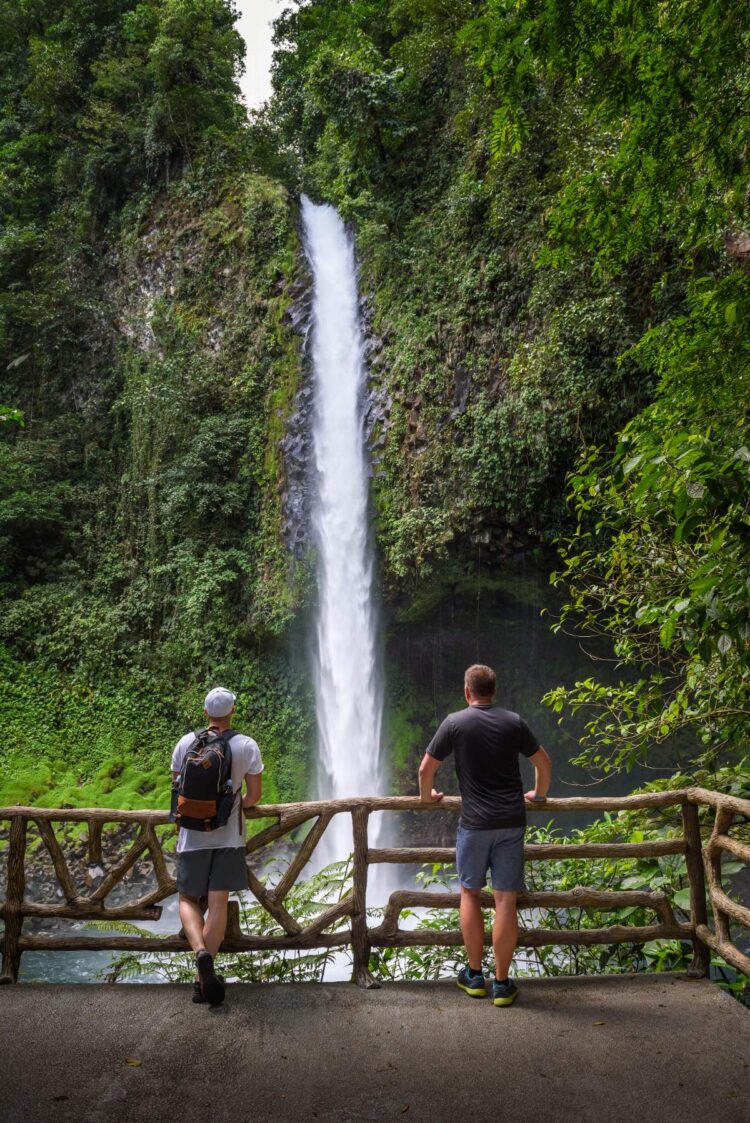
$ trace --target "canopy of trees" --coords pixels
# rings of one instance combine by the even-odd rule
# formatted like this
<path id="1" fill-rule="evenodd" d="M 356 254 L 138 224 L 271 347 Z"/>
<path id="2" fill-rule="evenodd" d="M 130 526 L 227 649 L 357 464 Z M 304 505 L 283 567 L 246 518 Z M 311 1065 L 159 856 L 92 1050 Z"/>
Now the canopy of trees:
<path id="1" fill-rule="evenodd" d="M 248 122 L 237 95 L 243 50 L 230 0 L 0 0 L 0 569 L 2 658 L 12 667 L 69 675 L 83 690 L 124 676 L 139 696 L 231 666 L 255 684 L 278 680 L 276 637 L 288 637 L 309 589 L 307 560 L 291 560 L 281 534 L 285 465 L 279 442 L 299 390 L 300 360 L 287 313 L 301 282 L 294 197 L 300 188 L 336 204 L 357 231 L 376 392 L 388 404 L 375 423 L 373 496 L 385 591 L 411 598 L 477 568 L 501 568 L 512 544 L 559 543 L 568 604 L 560 624 L 606 638 L 623 670 L 619 688 L 589 679 L 548 699 L 590 713 L 589 764 L 623 767 L 677 729 L 697 727 L 711 762 L 719 751 L 745 752 L 749 720 L 748 315 L 750 252 L 748 157 L 750 16 L 727 0 L 612 3 L 607 0 L 313 0 L 293 4 L 277 22 L 273 99 Z M 302 700 L 272 734 L 304 726 Z"/>

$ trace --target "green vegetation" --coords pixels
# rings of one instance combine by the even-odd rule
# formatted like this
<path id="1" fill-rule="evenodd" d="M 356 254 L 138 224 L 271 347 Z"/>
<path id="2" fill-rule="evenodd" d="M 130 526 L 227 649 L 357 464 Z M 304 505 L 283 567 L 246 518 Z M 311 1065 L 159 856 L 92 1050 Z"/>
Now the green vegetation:
<path id="1" fill-rule="evenodd" d="M 216 665 L 214 676 L 157 687 L 149 673 L 130 669 L 117 681 L 64 672 L 41 661 L 17 662 L 0 649 L 0 675 L 5 686 L 0 711 L 5 732 L 1 751 L 0 805 L 89 806 L 132 808 L 168 807 L 168 756 L 179 735 L 206 723 L 201 708 L 203 694 L 217 679 L 233 682 L 237 693 L 237 725 L 250 729 L 261 747 L 267 771 L 264 777 L 264 798 L 269 802 L 303 796 L 307 789 L 309 751 L 312 735 L 307 684 L 290 676 L 286 656 L 265 651 L 263 657 Z"/>
<path id="2" fill-rule="evenodd" d="M 305 682 L 281 689 L 292 677 L 286 647 L 277 640 L 290 622 L 305 575 L 283 550 L 277 440 L 297 388 L 298 351 L 284 314 L 296 268 L 294 210 L 287 191 L 257 156 L 235 83 L 244 48 L 225 0 L 140 0 L 128 3 L 2 5 L 3 51 L 0 97 L 0 176 L 4 185 L 0 264 L 0 397 L 4 424 L 0 447 L 0 571 L 3 716 L 12 732 L 0 749 L 3 801 L 145 804 L 164 801 L 163 755 L 179 733 L 198 722 L 201 691 L 224 673 L 235 683 L 269 763 L 267 794 L 298 798 L 305 788 L 311 722 Z"/>
<path id="3" fill-rule="evenodd" d="M 592 713 L 583 759 L 597 767 L 626 767 L 675 730 L 695 727 L 706 746 L 707 763 L 728 747 L 730 756 L 746 754 L 750 717 L 749 543 L 748 318 L 750 299 L 746 232 L 750 223 L 747 166 L 750 20 L 727 0 L 683 5 L 648 2 L 636 5 L 490 0 L 481 15 L 464 29 L 461 40 L 471 49 L 496 100 L 491 143 L 498 156 L 525 150 L 536 130 L 537 103 L 546 91 L 577 100 L 589 143 L 565 167 L 548 218 L 550 235 L 543 257 L 562 270 L 583 251 L 593 256 L 596 273 L 619 279 L 651 262 L 660 268 L 656 291 L 684 290 L 681 301 L 661 323 L 649 324 L 619 361 L 638 363 L 655 378 L 655 400 L 623 429 L 612 457 L 604 449 L 585 451 L 570 485 L 577 529 L 563 544 L 564 569 L 558 580 L 571 596 L 562 623 L 578 618 L 587 634 L 607 636 L 626 675 L 616 689 L 591 678 L 551 695 L 553 706 L 587 710 Z"/>
<path id="4" fill-rule="evenodd" d="M 0 593 L 2 801 L 150 804 L 166 800 L 159 772 L 168 744 L 197 721 L 201 692 L 225 676 L 269 764 L 266 793 L 284 799 L 303 795 L 313 739 L 309 685 L 298 631 L 310 588 L 310 561 L 293 559 L 282 538 L 285 423 L 295 409 L 301 360 L 288 312 L 302 286 L 294 201 L 299 188 L 335 203 L 356 231 L 372 347 L 371 380 L 386 407 L 375 423 L 373 497 L 382 580 L 397 640 L 452 590 L 501 582 L 514 550 L 561 541 L 562 626 L 604 638 L 623 672 L 618 684 L 593 675 L 547 696 L 556 712 L 589 715 L 581 761 L 595 769 L 627 768 L 675 732 L 697 729 L 705 744 L 696 766 L 712 767 L 747 755 L 749 542 L 747 105 L 750 22 L 742 7 L 720 0 L 699 4 L 542 0 L 308 0 L 278 20 L 273 100 L 248 123 L 236 89 L 243 51 L 229 0 L 0 1 Z M 385 726 L 396 781 L 409 776 L 425 725 L 444 700 L 430 683 L 414 689 L 408 670 L 392 675 Z"/>
<path id="5" fill-rule="evenodd" d="M 593 255 L 582 250 L 563 272 L 540 262 L 547 240 L 546 219 L 575 146 L 586 142 L 575 99 L 541 95 L 534 134 L 525 148 L 500 160 L 492 158 L 492 96 L 460 36 L 477 5 L 342 0 L 304 5 L 279 21 L 272 117 L 283 140 L 300 148 L 305 189 L 334 203 L 356 224 L 365 290 L 373 293 L 373 330 L 383 340 L 374 378 L 385 381 L 393 403 L 374 487 L 386 582 L 416 593 L 485 531 L 502 540 L 509 525 L 548 539 L 561 524 L 563 483 L 582 441 L 607 441 L 646 399 L 652 382 L 637 361 L 617 362 L 621 350 L 638 339 L 645 322 L 662 319 L 676 298 L 675 286 L 651 294 L 660 266 L 649 265 L 615 279 L 595 272 Z"/>

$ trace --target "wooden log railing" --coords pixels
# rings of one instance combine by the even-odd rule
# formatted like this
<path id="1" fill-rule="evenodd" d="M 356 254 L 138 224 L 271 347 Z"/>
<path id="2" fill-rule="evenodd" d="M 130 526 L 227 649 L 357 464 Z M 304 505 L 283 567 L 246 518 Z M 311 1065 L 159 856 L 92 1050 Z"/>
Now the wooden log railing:
<path id="1" fill-rule="evenodd" d="M 231 910 L 223 951 L 261 951 L 352 947 L 353 979 L 361 986 L 377 986 L 368 969 L 371 948 L 461 944 L 461 931 L 398 927 L 402 910 L 415 907 L 458 908 L 459 894 L 412 891 L 392 892 L 379 925 L 368 928 L 366 905 L 368 870 L 375 863 L 455 862 L 453 847 L 370 848 L 368 840 L 368 816 L 377 811 L 459 812 L 460 799 L 446 796 L 439 804 L 425 804 L 415 797 L 358 797 L 344 800 L 258 806 L 246 814 L 251 818 L 277 820 L 247 841 L 248 889 L 281 930 L 280 935 L 242 932 L 236 907 Z M 107 809 L 48 809 L 16 806 L 0 810 L 0 823 L 8 823 L 6 896 L 0 907 L 3 924 L 1 983 L 16 982 L 24 950 L 187 951 L 183 934 L 134 936 L 107 931 L 94 936 L 24 933 L 24 918 L 126 921 L 160 919 L 162 901 L 177 891 L 156 828 L 168 823 L 166 811 L 126 811 Z M 685 854 L 690 891 L 689 921 L 678 921 L 666 893 L 638 890 L 611 892 L 582 887 L 566 891 L 520 893 L 519 908 L 594 908 L 603 912 L 634 906 L 654 911 L 654 923 L 639 926 L 620 924 L 591 929 L 521 928 L 519 946 L 612 944 L 667 939 L 692 941 L 694 973 L 707 974 L 711 948 L 736 969 L 750 976 L 750 958 L 732 942 L 731 922 L 750 930 L 750 909 L 730 897 L 722 887 L 721 860 L 724 852 L 750 865 L 750 845 L 730 833 L 737 819 L 750 823 L 750 801 L 696 787 L 620 797 L 552 798 L 528 810 L 550 812 L 681 808 L 683 836 L 640 842 L 526 845 L 525 860 L 532 863 L 552 859 L 622 859 Z M 353 837 L 352 889 L 342 900 L 327 906 L 305 927 L 287 909 L 287 899 L 334 815 L 351 814 Z M 131 824 L 138 832 L 125 853 L 114 860 L 95 887 L 79 887 L 52 824 L 86 824 L 89 862 L 104 868 L 103 831 L 104 825 Z M 49 903 L 26 899 L 26 865 L 29 825 L 34 825 L 51 860 L 61 900 Z M 253 866 L 259 850 L 310 821 L 312 827 L 274 885 L 264 884 Z M 157 886 L 124 903 L 108 905 L 107 898 L 139 861 L 149 858 Z M 713 829 L 703 844 L 699 815 L 701 805 L 715 809 Z M 713 929 L 708 922 L 706 887 L 713 915 Z M 485 892 L 481 903 L 491 906 L 493 897 Z M 334 927 L 348 917 L 348 927 Z"/>

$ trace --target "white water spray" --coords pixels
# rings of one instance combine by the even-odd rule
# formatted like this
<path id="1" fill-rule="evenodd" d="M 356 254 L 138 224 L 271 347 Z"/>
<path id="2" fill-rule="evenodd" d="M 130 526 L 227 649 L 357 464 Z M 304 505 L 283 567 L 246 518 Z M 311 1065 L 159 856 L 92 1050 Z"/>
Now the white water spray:
<path id="1" fill-rule="evenodd" d="M 372 600 L 372 554 L 368 539 L 368 476 L 363 428 L 363 412 L 365 375 L 354 247 L 336 210 L 328 205 L 316 205 L 303 195 L 302 208 L 306 251 L 313 277 L 312 359 L 314 382 L 314 410 L 313 433 L 315 483 L 312 519 L 318 554 L 319 603 L 316 634 L 315 679 L 318 738 L 318 786 L 321 799 L 385 793 L 385 779 L 380 750 L 382 701 L 376 654 L 376 624 Z M 351 817 L 338 814 L 329 826 L 319 848 L 324 862 L 342 859 L 352 850 Z"/>

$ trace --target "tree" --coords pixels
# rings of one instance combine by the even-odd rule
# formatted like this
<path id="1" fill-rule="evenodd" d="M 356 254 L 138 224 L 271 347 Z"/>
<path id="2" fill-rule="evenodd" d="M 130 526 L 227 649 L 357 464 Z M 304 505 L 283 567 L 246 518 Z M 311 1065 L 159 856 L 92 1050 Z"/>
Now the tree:
<path id="1" fill-rule="evenodd" d="M 743 752 L 750 729 L 750 567 L 748 385 L 750 283 L 737 248 L 750 221 L 747 167 L 750 15 L 727 0 L 611 4 L 606 0 L 490 0 L 460 36 L 474 54 L 494 99 L 493 146 L 496 156 L 525 148 L 543 96 L 574 96 L 586 125 L 586 144 L 572 147 L 548 216 L 550 239 L 539 259 L 560 267 L 581 247 L 594 255 L 599 272 L 626 276 L 650 260 L 662 271 L 655 292 L 671 293 L 672 310 L 626 353 L 659 377 L 655 400 L 623 430 L 613 456 L 606 449 L 586 451 L 570 484 L 578 528 L 562 545 L 564 568 L 556 580 L 570 595 L 560 626 L 577 621 L 585 633 L 607 637 L 626 676 L 616 689 L 590 678 L 548 698 L 559 712 L 567 706 L 592 712 L 584 761 L 597 767 L 628 767 L 654 743 L 687 726 L 697 729 L 712 758 L 724 746 Z"/>
<path id="2" fill-rule="evenodd" d="M 459 38 L 473 53 L 496 103 L 493 120 L 493 146 L 497 155 L 522 148 L 533 129 L 538 105 L 546 91 L 559 99 L 565 90 L 575 92 L 586 127 L 586 144 L 572 146 L 556 205 L 550 216 L 550 233 L 559 250 L 583 244 L 596 255 L 601 268 L 618 269 L 637 255 L 658 256 L 665 241 L 673 244 L 676 261 L 698 265 L 710 253 L 722 249 L 727 231 L 749 222 L 745 148 L 748 136 L 750 18 L 747 9 L 728 0 L 641 0 L 617 4 L 602 0 L 487 0 L 479 16 L 464 26 Z"/>
<path id="3" fill-rule="evenodd" d="M 554 579 L 569 594 L 559 627 L 573 626 L 589 636 L 603 636 L 610 642 L 625 677 L 616 688 L 591 679 L 554 691 L 548 699 L 559 713 L 566 706 L 591 714 L 582 762 L 601 768 L 630 767 L 636 758 L 647 756 L 651 746 L 689 727 L 707 747 L 703 763 L 714 765 L 720 749 L 736 756 L 746 750 L 750 721 L 750 432 L 747 403 L 750 398 L 750 347 L 742 322 L 750 309 L 745 281 L 734 276 L 720 283 L 708 279 L 693 286 L 690 313 L 665 327 L 647 334 L 636 347 L 645 363 L 653 365 L 662 380 L 655 401 L 625 428 L 611 460 L 592 449 L 582 460 L 571 482 L 571 498 L 577 513 L 577 531 L 563 543 L 564 570 Z"/>

